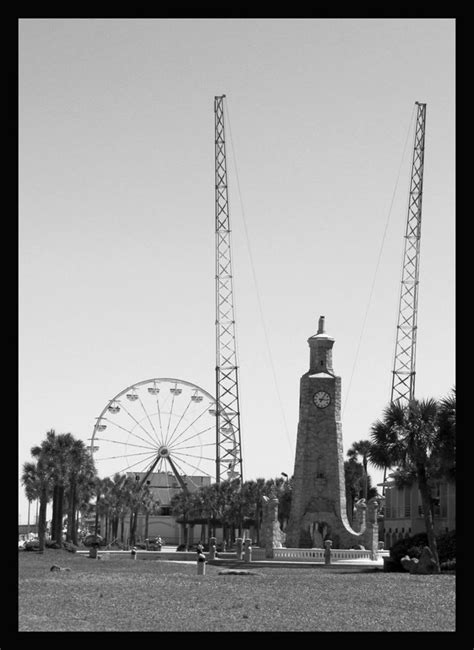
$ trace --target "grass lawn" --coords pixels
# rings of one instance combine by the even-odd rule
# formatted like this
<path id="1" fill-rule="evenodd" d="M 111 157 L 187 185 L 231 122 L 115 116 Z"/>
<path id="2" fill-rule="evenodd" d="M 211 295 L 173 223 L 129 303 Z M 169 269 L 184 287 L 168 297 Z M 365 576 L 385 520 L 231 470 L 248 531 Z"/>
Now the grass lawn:
<path id="1" fill-rule="evenodd" d="M 19 624 L 18 631 L 340 631 L 455 631 L 455 575 L 449 574 L 419 576 L 406 573 L 342 573 L 323 568 L 254 568 L 255 575 L 219 575 L 223 568 L 206 564 L 206 575 L 197 575 L 196 564 L 149 559 L 112 558 L 108 560 L 97 560 L 60 550 L 46 549 L 43 555 L 33 552 L 19 552 Z M 68 567 L 70 571 L 50 572 L 52 564 Z"/>

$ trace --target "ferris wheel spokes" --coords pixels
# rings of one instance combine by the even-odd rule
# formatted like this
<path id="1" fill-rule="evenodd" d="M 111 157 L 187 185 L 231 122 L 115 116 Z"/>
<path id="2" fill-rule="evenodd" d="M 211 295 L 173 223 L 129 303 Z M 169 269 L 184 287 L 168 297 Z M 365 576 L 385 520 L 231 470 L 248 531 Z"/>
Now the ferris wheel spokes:
<path id="1" fill-rule="evenodd" d="M 202 474 L 202 470 L 201 468 L 190 463 L 182 459 L 177 459 L 176 454 L 173 457 L 173 463 L 182 475 L 182 476 L 186 476 L 187 481 L 188 481 L 197 488 L 202 486 L 193 480 L 193 474 L 188 472 L 185 466 L 183 470 L 183 465 L 198 471 Z M 204 474 L 205 476 L 209 476 L 208 474 Z"/>
<path id="2" fill-rule="evenodd" d="M 159 444 L 159 437 L 154 425 L 148 412 L 146 409 L 140 396 L 139 397 L 139 401 L 142 408 L 153 430 L 156 442 Z M 160 427 L 160 431 L 161 429 L 161 418 L 159 421 Z M 159 411 L 159 404 L 158 406 L 158 413 Z M 158 398 L 157 400 L 157 405 L 158 403 Z M 162 435 L 162 430 L 161 433 Z"/>
<path id="3" fill-rule="evenodd" d="M 186 407 L 180 417 L 171 434 L 170 439 L 166 438 L 165 440 L 165 444 L 167 445 L 171 444 L 171 442 L 175 433 L 186 414 L 188 410 L 192 403 L 193 403 L 191 397 Z"/>
<path id="4" fill-rule="evenodd" d="M 143 426 L 129 411 L 126 407 L 122 406 L 123 409 L 127 414 L 144 432 L 150 439 L 153 444 L 155 444 L 155 442 L 150 434 Z"/>
<path id="5" fill-rule="evenodd" d="M 182 440 L 180 440 L 182 434 L 184 434 L 184 430 L 182 433 L 173 443 L 175 445 L 178 441 L 179 439 L 179 444 L 181 449 L 181 445 L 208 432 L 209 431 L 214 430 L 214 426 L 211 426 L 206 428 L 192 434 L 186 438 Z M 215 440 L 214 442 L 207 444 L 215 444 Z M 170 445 L 170 447 L 173 447 L 173 445 Z"/>
<path id="6" fill-rule="evenodd" d="M 169 429 L 172 415 L 173 411 L 174 403 L 176 395 L 181 393 L 176 392 L 180 389 L 177 389 L 177 385 L 176 383 L 174 389 L 170 387 L 170 391 L 171 391 L 173 396 L 170 409 L 169 414 L 167 429 L 165 439 L 165 445 L 168 438 Z"/>
<path id="7" fill-rule="evenodd" d="M 145 459 L 143 458 L 132 464 L 131 465 L 128 463 L 124 466 L 114 470 L 112 473 L 108 474 L 109 478 L 113 476 L 117 473 L 121 474 L 133 471 L 133 470 L 142 472 L 148 470 L 146 468 L 151 466 L 156 458 L 156 454 L 152 454 Z M 112 457 L 97 459 L 100 461 L 105 461 L 121 459 L 125 459 L 133 457 L 136 454 L 126 454 L 128 455 L 112 456 Z M 144 463 L 146 463 L 151 460 L 145 467 L 145 470 L 141 469 Z"/>
<path id="8" fill-rule="evenodd" d="M 206 407 L 198 416 L 183 429 L 175 439 L 171 439 L 168 444 L 176 444 L 179 439 L 191 428 L 192 428 L 197 421 L 210 410 Z M 200 431 L 192 435 L 197 435 L 204 432 L 214 428 L 214 425 Z"/>
<path id="9" fill-rule="evenodd" d="M 136 438 L 149 445 L 150 443 L 146 440 L 134 432 L 133 429 L 129 429 L 107 418 L 102 418 L 102 420 L 104 420 L 110 423 L 111 425 L 116 427 L 135 437 Z M 122 443 L 120 444 L 124 444 L 123 441 L 116 441 Z M 156 443 L 152 440 L 153 446 Z M 100 441 L 101 440 L 105 440 L 107 439 L 100 438 Z M 96 440 L 99 440 L 99 438 L 96 438 Z M 128 443 L 126 444 L 130 444 L 132 443 Z"/>

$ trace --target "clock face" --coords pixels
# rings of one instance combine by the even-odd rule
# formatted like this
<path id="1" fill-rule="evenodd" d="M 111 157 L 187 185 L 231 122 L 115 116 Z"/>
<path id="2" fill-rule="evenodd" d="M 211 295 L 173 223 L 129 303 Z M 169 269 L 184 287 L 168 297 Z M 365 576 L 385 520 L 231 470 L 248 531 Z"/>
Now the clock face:
<path id="1" fill-rule="evenodd" d="M 331 401 L 331 397 L 330 396 L 327 392 L 323 391 L 317 391 L 313 396 L 313 401 L 316 407 L 321 408 L 325 408 L 329 405 Z"/>

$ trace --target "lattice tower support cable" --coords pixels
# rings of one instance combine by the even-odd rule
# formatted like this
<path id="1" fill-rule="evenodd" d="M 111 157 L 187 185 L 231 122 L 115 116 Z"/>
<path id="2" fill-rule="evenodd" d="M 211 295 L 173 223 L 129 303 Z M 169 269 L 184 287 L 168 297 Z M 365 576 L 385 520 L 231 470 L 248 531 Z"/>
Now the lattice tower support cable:
<path id="1" fill-rule="evenodd" d="M 237 478 L 243 481 L 240 422 L 238 376 L 233 293 L 233 281 L 231 251 L 231 234 L 229 210 L 224 119 L 224 95 L 214 98 L 215 126 L 215 207 L 216 229 L 216 482 L 230 478 Z"/>
<path id="2" fill-rule="evenodd" d="M 426 104 L 417 102 L 417 111 L 414 144 L 404 250 L 399 308 L 391 393 L 391 402 L 399 400 L 414 400 L 415 389 L 418 295 L 422 205 L 425 138 L 426 116 Z"/>

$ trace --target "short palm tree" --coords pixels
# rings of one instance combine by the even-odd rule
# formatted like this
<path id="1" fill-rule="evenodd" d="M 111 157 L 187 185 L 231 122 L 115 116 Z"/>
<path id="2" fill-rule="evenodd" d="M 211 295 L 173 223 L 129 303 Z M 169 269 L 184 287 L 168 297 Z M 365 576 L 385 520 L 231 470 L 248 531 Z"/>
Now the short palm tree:
<path id="1" fill-rule="evenodd" d="M 437 453 L 439 460 L 439 468 L 440 474 L 450 480 L 454 481 L 456 476 L 456 389 L 454 387 L 448 396 L 440 400 L 439 405 L 438 414 L 439 436 L 437 449 Z"/>
<path id="2" fill-rule="evenodd" d="M 351 459 L 357 460 L 361 457 L 364 474 L 364 490 L 363 497 L 367 502 L 368 496 L 368 473 L 367 469 L 371 444 L 369 440 L 360 440 L 353 443 L 351 447 L 347 453 L 348 458 Z"/>
<path id="3" fill-rule="evenodd" d="M 28 501 L 28 527 L 30 522 L 29 516 L 31 503 L 39 498 L 40 492 L 40 483 L 38 477 L 36 463 L 30 462 L 24 462 L 23 467 L 21 481 L 24 487 L 26 497 Z M 30 532 L 28 528 L 28 533 Z"/>
<path id="4" fill-rule="evenodd" d="M 70 433 L 60 434 L 56 434 L 55 430 L 53 429 L 47 432 L 46 437 L 39 446 L 33 447 L 31 451 L 32 456 L 37 459 L 41 458 L 45 469 L 50 475 L 53 487 L 53 505 L 51 529 L 51 538 L 57 542 L 62 544 L 63 530 L 63 512 L 65 496 L 65 491 L 67 487 L 71 465 L 71 451 L 77 442 Z"/>
<path id="5" fill-rule="evenodd" d="M 28 499 L 36 495 L 39 500 L 38 529 L 37 530 L 39 545 L 39 552 L 43 554 L 45 546 L 46 524 L 46 517 L 47 505 L 51 497 L 52 487 L 50 468 L 45 456 L 39 453 L 35 462 L 26 462 L 23 467 L 22 481 L 25 486 L 26 495 Z"/>
<path id="6" fill-rule="evenodd" d="M 68 509 L 68 518 L 66 540 L 78 545 L 77 524 L 77 512 L 85 495 L 90 496 L 94 478 L 96 473 L 92 457 L 89 451 L 82 440 L 73 440 L 67 453 L 68 457 L 67 485 L 66 489 Z"/>
<path id="7" fill-rule="evenodd" d="M 172 513 L 175 518 L 180 518 L 183 532 L 183 541 L 186 551 L 188 548 L 188 530 L 187 525 L 190 521 L 192 517 L 192 514 L 195 508 L 195 496 L 190 492 L 183 490 L 179 490 L 171 499 L 170 504 Z"/>
<path id="8" fill-rule="evenodd" d="M 406 403 L 398 400 L 389 404 L 385 409 L 381 420 L 377 420 L 371 427 L 371 440 L 377 453 L 371 457 L 371 462 L 377 466 L 377 454 L 383 453 L 383 458 L 390 458 L 393 466 L 397 465 L 402 471 L 411 470 L 415 471 L 421 497 L 428 543 L 437 567 L 437 572 L 440 571 L 431 504 L 431 491 L 429 483 L 429 475 L 430 457 L 435 451 L 439 441 L 438 404 L 435 399 L 419 400 L 414 399 Z"/>

